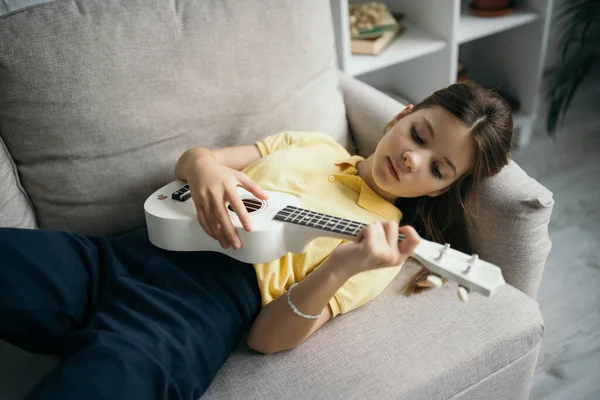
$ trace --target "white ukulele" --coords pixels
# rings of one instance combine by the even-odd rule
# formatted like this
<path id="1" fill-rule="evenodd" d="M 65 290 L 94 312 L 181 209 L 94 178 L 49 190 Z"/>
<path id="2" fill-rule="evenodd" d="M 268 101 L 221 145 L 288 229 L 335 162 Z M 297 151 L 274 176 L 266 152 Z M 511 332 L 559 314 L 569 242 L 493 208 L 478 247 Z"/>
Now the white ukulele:
<path id="1" fill-rule="evenodd" d="M 294 196 L 278 192 L 266 191 L 269 197 L 266 201 L 258 199 L 252 194 L 241 187 L 237 188 L 239 196 L 248 211 L 252 226 L 252 231 L 248 232 L 244 230 L 235 212 L 227 206 L 232 221 L 243 244 L 240 250 L 222 248 L 218 242 L 205 233 L 198 221 L 196 212 L 188 186 L 182 181 L 174 181 L 158 190 L 147 199 L 144 205 L 147 226 L 150 241 L 156 246 L 170 251 L 216 251 L 246 263 L 261 263 L 273 261 L 288 253 L 303 253 L 309 242 L 318 237 L 325 236 L 346 239 L 356 237 L 365 224 L 300 208 L 300 200 Z M 430 275 L 428 279 L 434 286 L 441 287 L 442 281 L 439 276 L 455 281 L 459 284 L 459 296 L 463 301 L 467 301 L 469 291 L 475 291 L 489 297 L 501 286 L 505 284 L 500 268 L 494 265 L 479 259 L 476 255 L 470 256 L 450 248 L 449 244 L 443 245 L 422 239 L 411 256 L 423 263 L 425 267 L 435 275 Z M 403 239 L 404 235 L 399 235 L 399 242 Z"/>

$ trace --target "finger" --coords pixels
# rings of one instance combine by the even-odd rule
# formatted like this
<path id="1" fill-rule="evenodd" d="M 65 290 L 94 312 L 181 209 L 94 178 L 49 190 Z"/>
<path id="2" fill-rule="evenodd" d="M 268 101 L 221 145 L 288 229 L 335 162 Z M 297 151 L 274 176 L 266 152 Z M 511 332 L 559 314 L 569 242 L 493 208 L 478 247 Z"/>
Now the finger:
<path id="1" fill-rule="evenodd" d="M 363 241 L 365 237 L 366 233 L 367 228 L 368 230 L 369 225 L 365 225 L 359 232 L 358 236 L 357 234 L 356 242 L 359 243 Z"/>
<path id="2" fill-rule="evenodd" d="M 229 244 L 225 238 L 223 234 L 218 212 L 215 211 L 215 206 L 211 204 L 211 207 L 207 211 L 206 216 L 207 222 L 210 226 L 211 230 L 212 230 L 214 239 L 218 241 L 223 248 L 228 248 Z"/>
<path id="3" fill-rule="evenodd" d="M 384 234 L 383 229 L 381 222 L 377 221 L 368 226 L 365 232 L 365 241 L 371 245 L 374 248 L 381 239 Z"/>
<path id="4" fill-rule="evenodd" d="M 387 222 L 384 227 L 386 239 L 389 245 L 392 246 L 397 247 L 398 243 L 398 223 L 394 221 Z"/>
<path id="5" fill-rule="evenodd" d="M 200 224 L 204 231 L 210 236 L 214 238 L 214 235 L 210 226 L 207 221 L 203 208 L 200 206 L 196 206 L 197 217 Z"/>
<path id="6" fill-rule="evenodd" d="M 198 221 L 202 227 L 205 232 L 210 236 L 212 236 L 212 232 L 209 227 L 206 223 L 206 220 L 203 205 L 204 203 L 201 196 L 200 192 L 196 190 L 196 186 L 192 185 L 188 182 L 190 186 L 190 192 L 195 208 L 197 216 Z"/>
<path id="7" fill-rule="evenodd" d="M 378 240 L 380 240 L 384 239 L 386 234 L 384 225 L 381 221 L 377 221 L 373 224 L 374 228 L 374 233 L 376 236 Z"/>
<path id="8" fill-rule="evenodd" d="M 404 234 L 405 238 L 400 242 L 399 249 L 403 255 L 407 256 L 413 253 L 414 250 L 419 243 L 421 239 L 419 235 L 413 227 L 409 225 L 405 225 L 398 229 L 398 233 Z"/>
<path id="9" fill-rule="evenodd" d="M 227 194 L 228 200 L 232 208 L 239 218 L 242 225 L 246 231 L 251 231 L 252 228 L 250 218 L 247 209 L 238 195 L 236 189 L 232 188 L 227 190 Z M 239 239 L 239 237 L 236 232 L 237 239 Z"/>
<path id="10" fill-rule="evenodd" d="M 238 249 L 240 245 L 238 238 L 237 232 L 235 229 L 227 211 L 226 210 L 224 199 L 218 204 L 214 204 L 214 211 L 216 212 L 218 220 L 221 226 L 221 236 L 226 243 L 231 245 L 235 248 Z"/>
<path id="11" fill-rule="evenodd" d="M 267 193 L 262 190 L 259 185 L 250 178 L 244 173 L 239 172 L 236 174 L 236 178 L 241 185 L 247 190 L 253 194 L 258 198 L 264 200 L 268 199 Z"/>
<path id="12" fill-rule="evenodd" d="M 207 211 L 203 205 L 207 203 L 206 202 L 201 194 L 195 190 L 195 186 L 190 186 L 190 190 L 195 207 L 198 220 L 204 231 L 210 236 L 216 239 L 214 232 L 211 226 L 207 217 Z"/>

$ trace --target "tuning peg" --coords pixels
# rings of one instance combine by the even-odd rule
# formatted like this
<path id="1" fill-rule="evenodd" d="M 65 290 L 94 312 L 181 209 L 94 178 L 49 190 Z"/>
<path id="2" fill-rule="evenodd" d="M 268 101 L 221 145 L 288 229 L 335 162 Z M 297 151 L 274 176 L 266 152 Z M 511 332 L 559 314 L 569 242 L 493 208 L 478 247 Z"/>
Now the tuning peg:
<path id="1" fill-rule="evenodd" d="M 443 282 L 441 278 L 439 276 L 435 275 L 429 275 L 426 280 L 432 284 L 433 286 L 438 288 L 442 286 Z"/>
<path id="2" fill-rule="evenodd" d="M 436 257 L 436 261 L 441 261 L 441 260 L 443 256 L 448 250 L 450 248 L 450 244 L 449 243 L 445 243 L 443 248 L 441 249 L 439 254 L 437 258 Z"/>
<path id="3" fill-rule="evenodd" d="M 472 257 L 469 259 L 467 267 L 464 271 L 463 269 L 463 273 L 467 274 L 471 272 L 471 268 L 475 265 L 478 260 L 479 259 L 477 254 L 472 254 Z"/>
<path id="4" fill-rule="evenodd" d="M 458 295 L 461 301 L 466 303 L 467 301 L 468 303 L 469 295 L 469 290 L 466 288 L 462 286 L 459 286 L 458 291 Z"/>

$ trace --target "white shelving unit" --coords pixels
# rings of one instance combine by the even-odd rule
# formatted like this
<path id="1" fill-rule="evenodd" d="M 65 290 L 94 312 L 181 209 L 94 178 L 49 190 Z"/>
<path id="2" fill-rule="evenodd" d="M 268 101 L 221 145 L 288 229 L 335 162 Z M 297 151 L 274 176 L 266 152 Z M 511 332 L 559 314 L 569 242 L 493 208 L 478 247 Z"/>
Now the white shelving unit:
<path id="1" fill-rule="evenodd" d="M 348 67 L 348 72 L 354 76 L 377 70 L 392 65 L 400 63 L 436 52 L 445 48 L 447 44 L 445 40 L 434 36 L 416 25 L 409 22 L 406 26 L 406 32 L 403 36 L 403 40 L 396 40 L 389 45 L 384 52 L 380 53 L 377 57 L 366 55 L 353 55 L 350 59 Z"/>
<path id="2" fill-rule="evenodd" d="M 512 14 L 504 17 L 494 18 L 483 18 L 471 15 L 468 11 L 462 11 L 460 19 L 457 42 L 460 44 L 518 27 L 534 21 L 539 18 L 539 14 L 535 12 L 523 10 L 518 10 Z"/>
<path id="3" fill-rule="evenodd" d="M 552 5 L 552 0 L 520 0 L 516 11 L 510 15 L 494 18 L 481 18 L 470 13 L 468 0 L 383 0 L 392 12 L 403 12 L 406 16 L 406 30 L 377 56 L 353 55 L 350 50 L 348 11 L 348 0 L 330 0 L 334 23 L 339 64 L 343 71 L 379 89 L 397 94 L 417 103 L 436 90 L 454 83 L 456 79 L 458 59 L 468 67 L 469 78 L 487 87 L 496 88 L 516 99 L 521 106 L 514 116 L 516 146 L 523 146 L 529 142 L 533 125 L 536 121 L 543 64 L 545 56 Z"/>

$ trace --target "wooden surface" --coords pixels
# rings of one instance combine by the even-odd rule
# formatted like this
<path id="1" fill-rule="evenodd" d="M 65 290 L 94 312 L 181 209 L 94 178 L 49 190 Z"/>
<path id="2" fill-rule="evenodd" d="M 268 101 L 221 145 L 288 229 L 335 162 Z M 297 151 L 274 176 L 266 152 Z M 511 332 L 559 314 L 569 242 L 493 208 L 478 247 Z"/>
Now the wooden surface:
<path id="1" fill-rule="evenodd" d="M 575 97 L 573 105 L 555 140 L 542 133 L 536 134 L 530 144 L 522 150 L 514 151 L 513 158 L 528 174 L 538 180 L 554 193 L 555 204 L 550 226 L 550 231 L 553 247 L 547 263 L 537 300 L 546 326 L 545 335 L 533 382 L 530 399 L 559 400 L 600 399 L 600 78 L 595 82 L 591 82 Z"/>

